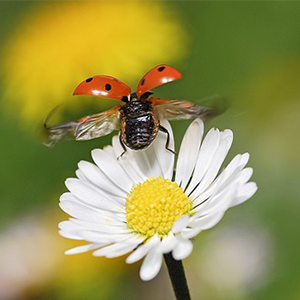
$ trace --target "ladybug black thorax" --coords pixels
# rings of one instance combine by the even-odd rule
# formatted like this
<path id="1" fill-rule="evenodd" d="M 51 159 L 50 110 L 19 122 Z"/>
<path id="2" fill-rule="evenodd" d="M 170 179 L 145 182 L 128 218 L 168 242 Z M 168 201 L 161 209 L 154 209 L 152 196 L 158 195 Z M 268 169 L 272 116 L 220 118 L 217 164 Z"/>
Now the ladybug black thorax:
<path id="1" fill-rule="evenodd" d="M 159 125 L 159 120 L 155 112 L 151 101 L 144 99 L 140 99 L 137 97 L 131 97 L 131 101 L 127 102 L 120 108 L 121 118 L 121 136 L 122 140 L 127 147 L 134 150 L 140 150 L 145 148 L 149 146 L 152 142 L 156 136 L 158 131 Z"/>
<path id="2" fill-rule="evenodd" d="M 141 100 L 137 98 L 126 103 L 122 106 L 121 110 L 124 114 L 125 116 L 129 117 L 133 117 L 138 116 L 144 113 L 147 113 L 152 112 L 153 108 L 152 104 L 151 102 L 146 100 L 142 101 Z"/>

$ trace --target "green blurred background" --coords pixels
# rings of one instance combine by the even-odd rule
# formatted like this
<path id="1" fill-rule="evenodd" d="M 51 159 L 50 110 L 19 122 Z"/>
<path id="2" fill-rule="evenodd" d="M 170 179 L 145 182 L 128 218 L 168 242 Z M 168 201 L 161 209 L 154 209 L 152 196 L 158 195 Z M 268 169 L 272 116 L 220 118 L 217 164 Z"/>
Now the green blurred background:
<path id="1" fill-rule="evenodd" d="M 123 257 L 119 259 L 94 258 L 90 253 L 70 257 L 64 256 L 63 251 L 79 244 L 60 237 L 57 232 L 57 223 L 67 218 L 58 207 L 59 195 L 66 190 L 63 180 L 74 175 L 78 161 L 82 159 L 90 160 L 90 150 L 110 143 L 112 135 L 88 142 L 62 142 L 52 149 L 43 146 L 40 137 L 42 122 L 51 109 L 61 103 L 56 119 L 67 120 L 111 107 L 116 103 L 99 99 L 71 96 L 74 88 L 81 80 L 96 74 L 114 75 L 134 87 L 141 76 L 156 64 L 167 63 L 179 69 L 183 75 L 183 80 L 156 89 L 156 95 L 168 99 L 185 99 L 198 102 L 203 98 L 216 94 L 227 96 L 231 108 L 223 115 L 207 123 L 206 129 L 212 126 L 233 129 L 234 142 L 228 159 L 238 153 L 251 152 L 250 164 L 254 169 L 253 180 L 258 183 L 259 191 L 250 201 L 228 212 L 219 225 L 197 237 L 193 253 L 184 262 L 193 299 L 273 299 L 300 299 L 299 186 L 300 64 L 300 3 L 295 1 L 280 2 L 262 1 L 249 2 L 203 1 L 149 2 L 145 1 L 95 2 L 49 2 L 10 1 L 0 3 L 0 129 L 1 135 L 0 200 L 0 299 L 58 299 L 174 299 L 165 267 L 152 282 L 142 282 L 138 276 L 139 264 L 126 265 Z M 172 122 L 177 146 L 190 122 Z"/>

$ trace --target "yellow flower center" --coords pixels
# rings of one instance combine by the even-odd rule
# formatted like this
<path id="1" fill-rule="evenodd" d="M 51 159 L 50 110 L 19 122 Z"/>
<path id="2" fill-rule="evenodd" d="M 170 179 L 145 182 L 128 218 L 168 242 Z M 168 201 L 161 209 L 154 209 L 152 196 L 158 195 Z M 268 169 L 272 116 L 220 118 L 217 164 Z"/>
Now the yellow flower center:
<path id="1" fill-rule="evenodd" d="M 126 200 L 127 226 L 137 232 L 149 238 L 156 234 L 163 236 L 169 233 L 175 221 L 184 215 L 188 214 L 192 206 L 191 200 L 186 196 L 181 187 L 178 186 L 177 183 L 161 177 L 155 178 L 152 177 L 144 182 L 133 186 Z"/>

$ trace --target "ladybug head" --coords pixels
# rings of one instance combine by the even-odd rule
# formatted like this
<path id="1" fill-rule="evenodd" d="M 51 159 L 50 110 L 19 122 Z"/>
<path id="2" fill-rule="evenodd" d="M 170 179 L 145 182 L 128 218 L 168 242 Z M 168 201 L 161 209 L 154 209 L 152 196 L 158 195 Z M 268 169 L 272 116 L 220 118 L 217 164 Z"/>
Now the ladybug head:
<path id="1" fill-rule="evenodd" d="M 129 102 L 130 101 L 133 102 L 138 100 L 137 94 L 134 92 L 135 93 L 131 93 L 130 98 Z"/>
<path id="2" fill-rule="evenodd" d="M 142 95 L 139 97 L 138 97 L 136 92 L 132 93 L 131 92 L 130 98 L 129 102 L 130 100 L 130 102 L 139 101 L 147 100 L 153 93 L 154 92 L 148 91 L 146 92 Z"/>

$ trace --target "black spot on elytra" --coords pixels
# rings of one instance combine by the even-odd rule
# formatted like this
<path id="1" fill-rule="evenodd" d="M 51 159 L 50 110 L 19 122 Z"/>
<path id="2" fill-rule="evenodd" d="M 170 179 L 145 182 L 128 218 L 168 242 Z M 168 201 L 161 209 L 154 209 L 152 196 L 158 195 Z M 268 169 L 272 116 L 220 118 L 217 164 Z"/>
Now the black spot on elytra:
<path id="1" fill-rule="evenodd" d="M 123 96 L 121 99 L 121 101 L 126 102 L 128 102 L 128 97 L 127 96 Z"/>
<path id="2" fill-rule="evenodd" d="M 142 87 L 143 86 L 145 82 L 145 78 L 143 78 L 141 82 Z"/>
<path id="3" fill-rule="evenodd" d="M 111 85 L 110 84 L 106 84 L 105 87 L 105 88 L 107 91 L 111 90 Z"/>
<path id="4" fill-rule="evenodd" d="M 162 66 L 158 68 L 158 71 L 161 72 L 167 67 Z"/>
<path id="5" fill-rule="evenodd" d="M 93 80 L 92 76 L 91 78 L 86 79 L 87 84 L 88 83 L 92 81 Z"/>

